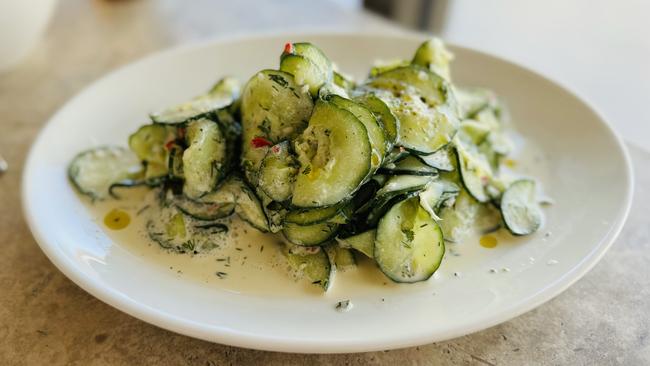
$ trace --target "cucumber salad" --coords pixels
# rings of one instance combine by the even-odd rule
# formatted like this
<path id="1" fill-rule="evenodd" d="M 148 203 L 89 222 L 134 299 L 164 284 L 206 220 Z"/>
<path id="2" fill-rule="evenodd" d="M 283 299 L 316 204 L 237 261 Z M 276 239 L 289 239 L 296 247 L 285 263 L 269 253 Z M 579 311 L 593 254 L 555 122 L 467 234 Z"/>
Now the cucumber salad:
<path id="1" fill-rule="evenodd" d="M 286 43 L 277 69 L 262 69 L 244 83 L 232 77 L 222 78 L 206 94 L 149 115 L 150 122 L 131 134 L 127 148 L 106 146 L 79 153 L 69 165 L 69 178 L 78 191 L 96 200 L 119 199 L 126 188 L 148 186 L 156 197 L 153 209 L 147 209 L 146 233 L 163 248 L 178 253 L 203 253 L 223 245 L 228 228 L 226 219 L 234 214 L 258 230 L 278 235 L 280 248 L 291 270 L 327 291 L 335 271 L 353 266 L 361 255 L 375 261 L 379 269 L 393 282 L 408 283 L 428 280 L 443 262 L 446 243 L 459 243 L 471 233 L 485 234 L 503 228 L 518 236 L 536 232 L 543 220 L 534 179 L 515 174 L 507 157 L 514 147 L 507 134 L 507 114 L 494 93 L 486 89 L 460 87 L 452 83 L 450 66 L 453 56 L 437 38 L 424 42 L 410 59 L 373 65 L 366 80 L 354 80 L 339 70 L 317 46 L 309 43 Z"/>

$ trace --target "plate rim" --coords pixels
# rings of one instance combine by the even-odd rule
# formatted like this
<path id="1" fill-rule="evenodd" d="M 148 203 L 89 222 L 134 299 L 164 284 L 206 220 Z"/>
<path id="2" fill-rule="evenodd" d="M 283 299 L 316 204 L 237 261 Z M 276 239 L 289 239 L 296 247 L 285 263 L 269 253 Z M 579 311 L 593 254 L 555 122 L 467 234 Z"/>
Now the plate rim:
<path id="1" fill-rule="evenodd" d="M 495 59 L 512 67 L 523 69 L 560 88 L 579 101 L 597 117 L 598 121 L 611 136 L 624 161 L 625 178 L 627 182 L 624 202 L 610 230 L 593 246 L 593 250 L 560 278 L 516 306 L 489 319 L 463 328 L 458 328 L 441 335 L 430 332 L 428 337 L 413 336 L 407 339 L 374 341 L 361 340 L 356 342 L 316 341 L 289 339 L 258 335 L 229 328 L 209 326 L 162 311 L 132 299 L 113 288 L 99 283 L 87 276 L 64 254 L 49 243 L 45 233 L 36 222 L 31 210 L 32 203 L 28 194 L 35 157 L 35 147 L 41 144 L 44 137 L 52 126 L 51 122 L 86 92 L 104 80 L 127 69 L 168 54 L 188 52 L 198 48 L 210 47 L 219 44 L 285 36 L 290 37 L 360 37 L 390 38 L 421 41 L 432 35 L 425 33 L 405 31 L 397 32 L 386 31 L 382 32 L 320 29 L 290 32 L 255 32 L 232 34 L 155 51 L 136 60 L 122 65 L 102 75 L 82 88 L 62 105 L 50 116 L 33 141 L 23 167 L 21 186 L 21 198 L 23 215 L 36 242 L 51 262 L 69 279 L 85 291 L 106 304 L 145 322 L 173 332 L 196 338 L 227 345 L 270 351 L 306 353 L 331 353 L 362 352 L 402 348 L 447 340 L 480 331 L 512 319 L 541 305 L 557 296 L 580 279 L 600 261 L 619 235 L 629 215 L 634 193 L 634 171 L 629 152 L 624 141 L 605 116 L 590 100 L 561 82 L 529 67 L 485 51 L 451 42 L 446 42 L 451 46 Z"/>

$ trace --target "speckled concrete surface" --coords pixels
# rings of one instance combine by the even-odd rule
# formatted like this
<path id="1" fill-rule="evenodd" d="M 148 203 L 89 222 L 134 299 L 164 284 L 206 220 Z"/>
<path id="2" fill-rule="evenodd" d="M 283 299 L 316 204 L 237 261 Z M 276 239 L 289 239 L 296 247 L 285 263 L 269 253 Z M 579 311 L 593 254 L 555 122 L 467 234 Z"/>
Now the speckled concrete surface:
<path id="1" fill-rule="evenodd" d="M 27 228 L 20 209 L 19 188 L 22 165 L 31 142 L 46 119 L 72 95 L 106 71 L 154 50 L 221 32 L 248 29 L 240 20 L 209 15 L 214 5 L 202 0 L 192 9 L 178 7 L 174 1 L 131 1 L 113 2 L 66 0 L 61 6 L 45 42 L 22 66 L 0 77 L 0 151 L 12 167 L 0 180 L 0 365 L 123 365 L 146 364 L 169 365 L 237 365 L 254 364 L 287 365 L 427 364 L 438 365 L 650 365 L 650 222 L 647 204 L 650 200 L 650 154 L 632 146 L 631 150 L 637 174 L 635 203 L 622 235 L 601 262 L 580 281 L 555 299 L 535 310 L 506 323 L 478 333 L 447 342 L 394 351 L 338 355 L 297 355 L 248 350 L 208 343 L 172 333 L 144 323 L 107 306 L 84 292 L 61 274 L 40 251 Z M 314 16 L 295 14 L 299 24 L 324 24 L 335 18 L 338 25 L 355 24 L 362 27 L 381 26 L 380 22 L 343 13 L 324 5 L 322 11 L 311 11 Z M 298 11 L 297 0 L 256 15 L 255 28 L 277 29 L 279 12 Z M 227 10 L 246 17 L 251 1 L 242 1 Z"/>

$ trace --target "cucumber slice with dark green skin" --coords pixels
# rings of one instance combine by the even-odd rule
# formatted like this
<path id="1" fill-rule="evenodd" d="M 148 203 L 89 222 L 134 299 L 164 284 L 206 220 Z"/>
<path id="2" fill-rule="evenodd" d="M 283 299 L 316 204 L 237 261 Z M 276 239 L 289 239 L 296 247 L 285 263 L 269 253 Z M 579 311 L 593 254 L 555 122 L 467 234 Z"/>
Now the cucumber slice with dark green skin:
<path id="1" fill-rule="evenodd" d="M 457 105 L 451 88 L 441 77 L 422 67 L 413 65 L 402 67 L 385 72 L 372 79 L 366 84 L 367 88 L 385 91 L 376 93 L 389 107 L 399 121 L 399 144 L 416 153 L 423 154 L 431 154 L 450 142 L 456 132 L 458 125 Z"/>
<path id="2" fill-rule="evenodd" d="M 313 100 L 307 89 L 300 86 L 296 83 L 292 75 L 285 72 L 273 70 L 263 70 L 254 75 L 247 83 L 242 93 L 241 106 L 242 130 L 242 164 L 249 182 L 257 183 L 257 174 L 261 163 L 271 145 L 275 142 L 293 139 L 302 133 L 307 126 L 313 107 Z M 254 138 L 261 138 L 269 144 L 254 144 Z"/>
<path id="3" fill-rule="evenodd" d="M 417 197 L 421 189 L 420 190 L 399 192 L 395 192 L 378 197 L 373 202 L 372 208 L 366 219 L 366 229 L 371 228 L 375 228 L 378 224 L 380 220 L 392 206 L 402 201 L 413 197 Z"/>
<path id="4" fill-rule="evenodd" d="M 410 154 L 408 151 L 402 148 L 393 148 L 386 156 L 382 165 L 383 166 L 384 166 L 397 163 L 402 160 L 409 156 Z"/>
<path id="5" fill-rule="evenodd" d="M 291 211 L 287 214 L 285 218 L 285 222 L 290 223 L 301 225 L 309 225 L 318 223 L 322 223 L 329 220 L 339 213 L 342 207 L 336 206 L 328 206 L 328 207 L 303 210 L 295 210 Z"/>
<path id="6" fill-rule="evenodd" d="M 414 155 L 424 163 L 430 166 L 439 170 L 448 172 L 455 170 L 455 164 L 454 160 L 456 159 L 453 152 L 449 151 L 453 148 L 451 146 L 446 146 L 429 155 Z"/>
<path id="7" fill-rule="evenodd" d="M 225 138 L 220 127 L 216 122 L 206 119 L 201 119 L 190 122 L 187 127 L 186 136 L 188 147 L 183 154 L 183 171 L 185 182 L 183 189 L 185 194 L 192 199 L 196 199 L 214 190 L 227 173 L 226 167 L 228 158 L 227 145 Z"/>
<path id="8" fill-rule="evenodd" d="M 538 230 L 541 225 L 543 215 L 539 204 L 537 200 L 536 182 L 528 179 L 522 179 L 514 182 L 507 188 L 502 197 L 500 208 L 505 225 L 510 232 L 515 235 L 528 235 Z"/>
<path id="9" fill-rule="evenodd" d="M 444 242 L 441 229 L 436 222 L 420 205 L 418 198 L 413 197 L 402 201 L 396 204 L 383 216 L 378 225 L 374 249 L 374 258 L 382 272 L 393 281 L 409 283 L 424 281 L 431 277 L 439 267 L 445 252 Z"/>
<path id="10" fill-rule="evenodd" d="M 282 231 L 287 240 L 294 244 L 304 246 L 314 246 L 319 245 L 331 239 L 336 235 L 339 225 L 334 223 L 326 222 L 322 223 L 304 226 L 286 222 Z"/>
<path id="11" fill-rule="evenodd" d="M 308 42 L 299 42 L 290 44 L 289 50 L 285 49 L 281 56 L 281 60 L 291 55 L 298 55 L 304 57 L 312 62 L 322 73 L 326 75 L 326 81 L 331 81 L 333 70 L 331 61 L 320 48 Z M 292 52 L 285 52 L 290 51 Z"/>
<path id="12" fill-rule="evenodd" d="M 129 147 L 146 166 L 145 173 L 145 177 L 151 178 L 164 176 L 168 174 L 168 151 L 165 147 L 169 142 L 176 139 L 176 129 L 170 126 L 151 124 L 141 127 L 129 137 Z"/>
<path id="13" fill-rule="evenodd" d="M 168 156 L 168 160 L 167 165 L 168 175 L 170 179 L 175 179 L 180 180 L 184 179 L 183 166 L 183 147 L 176 144 L 173 144 L 169 149 Z"/>
<path id="14" fill-rule="evenodd" d="M 416 196 L 433 180 L 433 177 L 427 176 L 401 175 L 390 177 L 381 189 L 377 191 L 372 204 L 372 208 L 367 218 L 367 225 L 370 227 L 375 227 L 382 216 L 396 203 L 405 199 Z"/>
<path id="15" fill-rule="evenodd" d="M 379 191 L 377 191 L 376 196 L 379 197 L 389 193 L 403 193 L 413 191 L 417 191 L 423 189 L 432 179 L 431 177 L 427 176 L 403 175 L 398 176 L 394 176 L 389 178 Z"/>
<path id="16" fill-rule="evenodd" d="M 439 38 L 433 38 L 422 43 L 417 49 L 411 63 L 422 66 L 436 73 L 441 76 L 446 80 L 450 80 L 450 70 L 449 66 L 450 62 L 453 58 L 453 54 L 445 48 L 444 44 Z"/>
<path id="17" fill-rule="evenodd" d="M 218 243 L 223 241 L 223 235 L 228 231 L 228 227 L 221 223 L 198 221 L 186 216 L 182 213 L 174 206 L 163 206 L 156 210 L 150 210 L 154 216 L 148 219 L 146 227 L 149 237 L 156 242 L 162 247 L 166 249 L 174 250 L 180 253 L 195 253 L 206 252 L 218 247 Z"/>
<path id="18" fill-rule="evenodd" d="M 334 272 L 328 256 L 320 247 L 307 248 L 287 245 L 284 252 L 290 267 L 298 278 L 306 277 L 311 283 L 318 286 L 325 291 L 328 289 Z"/>
<path id="19" fill-rule="evenodd" d="M 357 119 L 363 123 L 368 133 L 369 140 L 373 150 L 373 155 L 371 161 L 371 172 L 374 172 L 378 168 L 387 152 L 388 148 L 388 142 L 387 142 L 383 127 L 373 113 L 368 109 L 362 105 L 353 101 L 336 95 L 327 97 L 328 101 L 340 108 L 351 112 Z"/>
<path id="20" fill-rule="evenodd" d="M 209 221 L 215 220 L 227 217 L 233 214 L 235 209 L 235 202 L 201 202 L 195 201 L 181 195 L 178 195 L 173 198 L 172 202 L 181 212 L 198 220 Z"/>
<path id="21" fill-rule="evenodd" d="M 293 187 L 299 166 L 297 161 L 290 150 L 290 145 L 288 140 L 270 147 L 261 165 L 259 175 L 258 187 L 272 199 L 278 202 L 283 202 L 291 198 Z"/>
<path id="22" fill-rule="evenodd" d="M 401 67 L 384 72 L 380 74 L 369 82 L 370 86 L 384 88 L 380 87 L 382 85 L 389 86 L 389 90 L 397 86 L 395 82 L 403 83 L 414 88 L 418 94 L 422 97 L 424 103 L 430 107 L 435 107 L 447 104 L 453 104 L 453 108 L 457 108 L 455 99 L 448 83 L 440 76 L 423 67 L 412 65 Z"/>
<path id="23" fill-rule="evenodd" d="M 113 198 L 117 199 L 121 199 L 121 195 L 117 193 L 117 189 L 124 188 L 147 187 L 151 188 L 158 187 L 164 185 L 168 181 L 167 177 L 159 177 L 146 179 L 142 178 L 121 180 L 117 182 L 111 184 L 108 190 L 109 195 Z"/>
<path id="24" fill-rule="evenodd" d="M 261 190 L 258 188 L 255 192 L 260 200 L 262 207 L 263 211 L 267 218 L 269 226 L 270 233 L 277 233 L 281 231 L 283 227 L 284 219 L 289 209 L 283 204 L 273 200 L 269 197 Z"/>
<path id="25" fill-rule="evenodd" d="M 250 188 L 242 181 L 238 179 L 237 181 L 240 187 L 240 192 L 236 199 L 235 211 L 240 218 L 245 221 L 258 230 L 264 232 L 270 231 L 268 220 L 264 212 L 261 202 Z"/>
<path id="26" fill-rule="evenodd" d="M 369 173 L 372 153 L 367 131 L 363 124 L 351 113 L 338 107 L 327 101 L 319 100 L 309 121 L 309 126 L 295 142 L 295 147 L 301 166 L 295 184 L 292 199 L 292 204 L 297 207 L 321 207 L 333 205 L 349 199 L 352 195 L 361 185 Z"/>
<path id="27" fill-rule="evenodd" d="M 395 115 L 391 111 L 385 102 L 373 94 L 368 93 L 354 98 L 354 101 L 361 104 L 370 110 L 375 116 L 384 130 L 389 147 L 390 149 L 396 143 L 397 143 L 399 127 L 399 121 Z"/>
<path id="28" fill-rule="evenodd" d="M 316 96 L 319 90 L 328 80 L 328 75 L 309 59 L 300 55 L 292 54 L 282 55 L 280 66 L 280 70 L 293 75 L 297 84 L 302 85 L 307 85 L 312 96 Z"/>
<path id="29" fill-rule="evenodd" d="M 413 156 L 409 156 L 396 163 L 385 164 L 379 169 L 378 173 L 389 175 L 409 175 L 432 176 L 437 176 L 438 172 L 437 169 L 423 163 L 417 158 Z"/>
<path id="30" fill-rule="evenodd" d="M 488 202 L 491 198 L 486 188 L 491 179 L 490 168 L 488 163 L 483 161 L 478 157 L 462 149 L 457 151 L 458 164 L 461 178 L 464 187 L 476 200 L 483 203 Z"/>
<path id="31" fill-rule="evenodd" d="M 197 119 L 209 117 L 217 111 L 221 109 L 229 108 L 239 96 L 240 86 L 239 82 L 233 78 L 225 78 L 216 83 L 207 94 L 199 96 L 189 101 L 166 109 L 156 113 L 152 113 L 150 117 L 153 122 L 161 124 L 176 124 L 185 123 Z"/>
<path id="32" fill-rule="evenodd" d="M 346 238 L 337 238 L 337 241 L 341 247 L 346 248 L 351 248 L 356 250 L 362 253 L 372 259 L 374 255 L 374 243 L 376 234 L 376 230 L 372 229 Z"/>
<path id="33" fill-rule="evenodd" d="M 68 168 L 68 176 L 70 180 L 80 193 L 87 195 L 94 199 L 104 199 L 110 194 L 109 189 L 116 183 L 126 180 L 136 179 L 142 177 L 142 166 L 138 158 L 130 151 L 121 147 L 107 147 L 97 148 L 83 152 L 74 157 Z"/>

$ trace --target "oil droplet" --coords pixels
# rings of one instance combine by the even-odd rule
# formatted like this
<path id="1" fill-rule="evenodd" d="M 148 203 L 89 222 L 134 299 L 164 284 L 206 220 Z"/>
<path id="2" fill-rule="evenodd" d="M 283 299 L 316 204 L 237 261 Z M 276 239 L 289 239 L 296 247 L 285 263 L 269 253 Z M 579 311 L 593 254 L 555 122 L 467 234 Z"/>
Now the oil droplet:
<path id="1" fill-rule="evenodd" d="M 114 209 L 107 213 L 104 219 L 104 223 L 107 228 L 114 230 L 120 230 L 125 228 L 129 225 L 131 220 L 129 214 L 122 210 L 118 209 Z"/>
<path id="2" fill-rule="evenodd" d="M 517 164 L 517 161 L 513 159 L 507 158 L 509 159 L 505 159 L 504 164 L 510 168 L 514 168 Z"/>
<path id="3" fill-rule="evenodd" d="M 498 242 L 497 241 L 496 237 L 495 237 L 491 235 L 483 235 L 479 240 L 479 242 L 482 247 L 491 249 L 496 247 Z"/>

